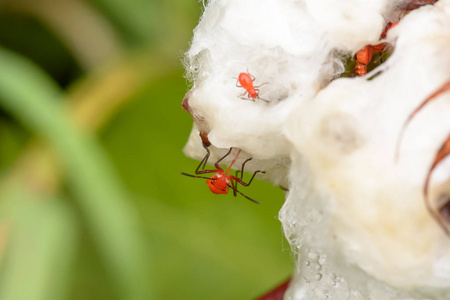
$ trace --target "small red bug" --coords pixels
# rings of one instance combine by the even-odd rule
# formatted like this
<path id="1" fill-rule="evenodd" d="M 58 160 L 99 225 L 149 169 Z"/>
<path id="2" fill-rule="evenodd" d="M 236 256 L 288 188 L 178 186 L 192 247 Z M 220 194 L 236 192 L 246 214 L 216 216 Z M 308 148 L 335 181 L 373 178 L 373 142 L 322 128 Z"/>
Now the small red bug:
<path id="1" fill-rule="evenodd" d="M 372 58 L 372 46 L 370 45 L 366 45 L 365 47 L 360 50 L 356 53 L 356 64 L 354 72 L 360 76 L 361 77 L 367 74 L 367 67 Z"/>
<path id="2" fill-rule="evenodd" d="M 398 22 L 393 22 L 395 23 L 389 22 L 388 23 L 385 28 L 380 37 L 380 40 L 386 39 L 387 33 L 390 29 L 398 25 Z M 379 43 L 381 44 L 373 45 L 372 48 L 373 53 L 380 53 L 390 44 L 386 43 Z"/>
<path id="3" fill-rule="evenodd" d="M 259 202 L 249 197 L 238 191 L 237 187 L 237 183 L 238 183 L 246 187 L 250 185 L 254 178 L 257 173 L 266 173 L 263 171 L 258 170 L 253 173 L 253 175 L 248 183 L 243 182 L 243 176 L 245 164 L 253 158 L 246 159 L 243 163 L 240 171 L 236 171 L 236 176 L 228 175 L 229 171 L 230 171 L 232 166 L 236 161 L 241 151 L 242 150 L 238 150 L 232 162 L 229 166 L 225 172 L 219 165 L 219 163 L 228 156 L 231 152 L 233 148 L 230 148 L 228 152 L 220 159 L 215 163 L 215 169 L 211 170 L 205 170 L 205 166 L 207 162 L 209 155 L 209 151 L 207 154 L 202 160 L 197 168 L 195 172 L 196 175 L 187 174 L 182 172 L 181 174 L 192 177 L 197 178 L 205 179 L 211 191 L 216 194 L 228 194 L 230 186 L 233 190 L 234 196 L 238 193 L 253 202 L 259 204 Z M 197 175 L 205 174 L 207 173 L 218 173 L 210 177 L 196 176 Z M 202 166 L 202 170 L 198 170 L 201 168 Z"/>
<path id="4" fill-rule="evenodd" d="M 370 62 L 372 58 L 372 53 L 381 53 L 388 45 L 388 43 L 381 43 L 376 45 L 367 45 L 356 53 L 356 65 L 354 71 L 357 74 L 361 77 L 367 74 L 367 67 Z M 398 22 L 393 23 L 389 22 L 380 36 L 380 40 L 385 39 L 387 35 L 388 30 L 396 26 Z"/>
<path id="5" fill-rule="evenodd" d="M 247 73 L 244 72 L 240 73 L 235 86 L 244 88 L 246 90 L 241 96 L 240 94 L 240 98 L 246 100 L 250 99 L 254 101 L 257 99 L 267 102 L 270 102 L 267 100 L 263 99 L 259 97 L 259 90 L 258 88 L 267 83 L 264 83 L 258 86 L 254 86 L 253 83 L 255 79 L 254 75 L 249 74 L 247 70 Z M 247 98 L 242 98 L 246 95 L 247 93 Z"/>

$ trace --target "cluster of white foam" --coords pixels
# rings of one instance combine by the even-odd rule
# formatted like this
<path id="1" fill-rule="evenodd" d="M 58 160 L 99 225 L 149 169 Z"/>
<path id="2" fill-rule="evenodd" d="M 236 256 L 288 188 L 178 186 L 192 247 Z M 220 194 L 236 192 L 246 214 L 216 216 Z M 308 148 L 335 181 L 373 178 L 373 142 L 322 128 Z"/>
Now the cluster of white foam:
<path id="1" fill-rule="evenodd" d="M 450 241 L 424 206 L 422 190 L 426 174 L 438 149 L 450 131 L 450 95 L 443 95 L 416 115 L 404 135 L 399 161 L 395 162 L 395 146 L 401 127 L 410 113 L 429 95 L 450 78 L 450 0 L 441 0 L 433 6 L 422 7 L 404 16 L 398 11 L 401 1 L 277 0 L 213 0 L 208 2 L 186 57 L 187 76 L 194 83 L 188 97 L 188 104 L 197 121 L 185 150 L 187 155 L 201 159 L 205 153 L 198 132 L 208 132 L 212 162 L 225 153 L 230 146 L 242 149 L 241 161 L 249 157 L 255 159 L 246 165 L 247 170 L 265 169 L 265 179 L 290 189 L 280 216 L 286 235 L 298 257 L 297 267 L 286 299 L 448 299 L 450 295 Z M 399 21 L 399 25 L 389 31 L 387 39 L 396 48 L 389 59 L 365 77 L 332 79 L 344 70 L 342 59 L 343 54 L 353 54 L 366 44 L 375 44 L 388 21 Z M 236 86 L 236 77 L 246 71 L 255 76 L 255 85 L 262 84 L 259 96 L 270 102 L 245 100 L 239 97 L 245 90 Z M 444 193 L 450 193 L 450 164 L 445 162 L 433 174 L 430 197 L 432 201 Z M 367 80 L 380 71 L 373 80 Z"/>

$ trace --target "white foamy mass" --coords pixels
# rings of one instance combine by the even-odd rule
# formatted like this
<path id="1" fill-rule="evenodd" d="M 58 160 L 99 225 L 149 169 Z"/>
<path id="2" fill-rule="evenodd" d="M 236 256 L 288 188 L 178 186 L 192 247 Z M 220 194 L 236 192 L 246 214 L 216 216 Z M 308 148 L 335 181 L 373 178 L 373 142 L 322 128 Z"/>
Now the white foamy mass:
<path id="1" fill-rule="evenodd" d="M 211 0 L 205 4 L 204 12 L 185 57 L 187 76 L 193 86 L 186 99 L 196 122 L 184 152 L 193 158 L 202 159 L 205 154 L 198 131 L 207 131 L 212 153 L 210 161 L 216 161 L 231 147 L 243 149 L 237 167 L 248 157 L 254 157 L 247 171 L 266 170 L 260 177 L 290 190 L 279 217 L 297 260 L 292 282 L 284 299 L 450 299 L 450 240 L 424 206 L 423 187 L 426 175 L 440 146 L 450 132 L 450 93 L 443 94 L 416 115 L 405 132 L 399 152 L 399 160 L 395 160 L 396 143 L 405 120 L 420 103 L 450 78 L 450 0 L 441 0 L 434 5 L 424 6 L 404 16 L 398 9 L 402 1 L 376 0 L 369 1 L 353 0 Z M 336 78 L 344 69 L 343 56 L 354 54 L 366 44 L 376 44 L 388 21 L 400 23 L 389 31 L 386 40 L 395 48 L 390 58 L 364 77 Z M 433 206 L 441 195 L 450 193 L 450 161 L 446 160 L 435 170 L 430 185 L 430 199 Z M 259 96 L 267 101 L 241 99 L 244 89 L 235 85 L 240 72 L 250 72 L 255 78 L 254 85 L 261 85 Z"/>

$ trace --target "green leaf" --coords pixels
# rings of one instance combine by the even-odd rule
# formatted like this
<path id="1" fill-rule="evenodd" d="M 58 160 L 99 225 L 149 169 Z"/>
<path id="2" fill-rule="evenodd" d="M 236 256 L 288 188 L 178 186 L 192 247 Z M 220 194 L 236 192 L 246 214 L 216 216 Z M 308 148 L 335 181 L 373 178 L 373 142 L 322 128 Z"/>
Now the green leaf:
<path id="1" fill-rule="evenodd" d="M 89 0 L 95 5 L 105 14 L 108 16 L 114 26 L 115 25 L 124 40 L 132 44 L 138 44 L 148 42 L 154 33 L 154 29 L 157 25 L 158 15 L 155 1 L 139 0 L 130 0 L 126 1 L 116 0 Z"/>
<path id="2" fill-rule="evenodd" d="M 116 282 L 118 290 L 123 299 L 150 299 L 150 274 L 147 261 L 148 254 L 143 244 L 142 237 L 138 231 L 136 213 L 127 198 L 125 191 L 98 144 L 91 138 L 82 135 L 70 121 L 69 117 L 64 111 L 62 105 L 64 96 L 56 86 L 47 76 L 28 61 L 1 48 L 0 50 L 0 105 L 41 136 L 47 139 L 54 148 L 65 165 L 70 187 L 76 195 L 76 199 L 85 217 L 108 268 Z"/>
<path id="3" fill-rule="evenodd" d="M 62 199 L 34 197 L 29 194 L 25 194 L 17 184 L 10 192 L 2 197 L 2 203 L 9 206 L 9 218 L 4 218 L 2 224 L 6 226 L 8 248 L 3 262 L 2 275 L 0 283 L 0 299 L 5 300 L 13 299 L 30 300 L 60 299 L 67 298 L 68 276 L 72 268 L 76 251 L 78 227 L 74 218 L 74 214 Z"/>

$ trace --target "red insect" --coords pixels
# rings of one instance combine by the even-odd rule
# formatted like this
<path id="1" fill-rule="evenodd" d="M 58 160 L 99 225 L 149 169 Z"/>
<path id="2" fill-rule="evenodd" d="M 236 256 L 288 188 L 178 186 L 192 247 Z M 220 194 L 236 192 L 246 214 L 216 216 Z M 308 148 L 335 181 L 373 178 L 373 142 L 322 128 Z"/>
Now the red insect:
<path id="1" fill-rule="evenodd" d="M 231 152 L 233 148 L 230 148 L 228 152 L 220 159 L 215 163 L 215 169 L 211 170 L 204 170 L 209 156 L 209 152 L 203 159 L 200 163 L 195 172 L 196 175 L 187 174 L 182 172 L 181 174 L 192 177 L 197 178 L 205 179 L 211 191 L 216 194 L 228 194 L 230 186 L 233 190 L 234 196 L 238 193 L 253 202 L 259 204 L 259 201 L 254 200 L 240 192 L 237 188 L 238 183 L 246 187 L 250 185 L 254 178 L 257 173 L 266 173 L 263 171 L 258 170 L 253 173 L 253 175 L 248 183 L 245 183 L 243 180 L 244 168 L 246 163 L 253 158 L 250 158 L 243 162 L 242 166 L 240 171 L 236 171 L 236 176 L 228 175 L 229 171 L 230 171 L 232 166 L 236 161 L 241 151 L 242 150 L 238 150 L 232 162 L 225 172 L 219 165 L 220 162 L 228 156 Z M 211 177 L 195 176 L 198 175 L 205 174 L 207 173 L 218 173 Z M 199 170 L 201 166 L 203 170 Z"/>
<path id="2" fill-rule="evenodd" d="M 372 53 L 381 53 L 386 47 L 389 43 L 381 43 L 376 45 L 367 45 L 356 53 L 356 65 L 354 71 L 357 74 L 361 77 L 367 74 L 367 67 L 370 62 L 372 58 Z M 389 22 L 380 36 L 380 40 L 385 39 L 387 35 L 388 30 L 396 26 L 398 22 L 393 23 Z"/>
<path id="3" fill-rule="evenodd" d="M 358 74 L 361 77 L 367 74 L 367 67 L 372 58 L 372 54 L 373 50 L 371 45 L 366 45 L 365 47 L 360 50 L 356 53 L 356 65 L 354 71 L 354 73 Z"/>
<path id="4" fill-rule="evenodd" d="M 267 102 L 270 102 L 267 100 L 263 99 L 259 97 L 259 90 L 258 88 L 267 83 L 264 83 L 258 86 L 254 86 L 253 83 L 255 79 L 255 77 L 248 73 L 244 72 L 240 73 L 235 86 L 244 88 L 246 91 L 241 95 L 240 96 L 241 99 L 249 100 L 250 99 L 254 101 L 257 99 Z"/>
<path id="5" fill-rule="evenodd" d="M 398 25 L 398 22 L 393 22 L 395 23 L 389 22 L 388 23 L 385 28 L 380 37 L 380 40 L 386 39 L 387 33 L 390 29 Z M 372 46 L 372 49 L 374 53 L 382 53 L 386 46 L 388 46 L 388 43 L 382 43 Z"/>

